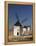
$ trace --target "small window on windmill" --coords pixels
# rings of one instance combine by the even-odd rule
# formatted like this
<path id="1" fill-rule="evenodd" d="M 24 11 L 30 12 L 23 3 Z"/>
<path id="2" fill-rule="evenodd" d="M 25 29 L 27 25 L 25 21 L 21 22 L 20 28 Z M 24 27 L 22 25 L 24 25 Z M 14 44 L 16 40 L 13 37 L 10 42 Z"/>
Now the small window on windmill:
<path id="1" fill-rule="evenodd" d="M 17 36 L 21 35 L 20 34 L 20 29 L 21 28 L 17 27 Z"/>
<path id="2" fill-rule="evenodd" d="M 17 32 L 17 35 L 19 35 L 19 32 Z"/>

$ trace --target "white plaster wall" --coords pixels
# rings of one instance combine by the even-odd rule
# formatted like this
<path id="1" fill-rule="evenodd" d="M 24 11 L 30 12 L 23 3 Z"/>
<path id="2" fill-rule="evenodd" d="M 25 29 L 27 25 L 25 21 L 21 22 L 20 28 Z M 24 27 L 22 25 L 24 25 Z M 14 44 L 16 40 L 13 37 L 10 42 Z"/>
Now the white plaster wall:
<path id="1" fill-rule="evenodd" d="M 30 31 L 30 27 L 29 28 L 28 26 L 27 31 Z"/>
<path id="2" fill-rule="evenodd" d="M 26 28 L 23 28 L 23 32 L 26 31 Z"/>

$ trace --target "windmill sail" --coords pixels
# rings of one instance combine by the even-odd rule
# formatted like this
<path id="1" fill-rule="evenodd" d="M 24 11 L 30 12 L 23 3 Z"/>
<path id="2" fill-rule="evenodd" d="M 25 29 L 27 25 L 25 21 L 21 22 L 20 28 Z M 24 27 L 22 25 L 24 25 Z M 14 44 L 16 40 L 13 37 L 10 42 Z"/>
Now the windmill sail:
<path id="1" fill-rule="evenodd" d="M 27 21 L 29 19 L 27 18 L 26 18 L 22 20 L 22 23 Z"/>
<path id="2" fill-rule="evenodd" d="M 22 26 L 20 22 L 19 23 L 20 19 L 19 21 L 19 17 L 16 12 L 16 15 L 17 21 L 15 25 L 18 26 Z"/>
<path id="3" fill-rule="evenodd" d="M 16 12 L 16 17 L 19 22 L 19 18 Z"/>

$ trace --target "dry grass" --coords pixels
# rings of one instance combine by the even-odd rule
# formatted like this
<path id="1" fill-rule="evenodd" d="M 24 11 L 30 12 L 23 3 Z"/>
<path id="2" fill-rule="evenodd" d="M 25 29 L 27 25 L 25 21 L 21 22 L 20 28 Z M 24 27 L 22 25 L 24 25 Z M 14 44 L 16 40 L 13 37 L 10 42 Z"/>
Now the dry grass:
<path id="1" fill-rule="evenodd" d="M 9 32 L 9 39 L 8 37 L 9 41 L 14 41 L 12 42 L 16 41 L 14 42 L 19 41 L 28 41 L 32 40 L 32 35 L 32 31 L 28 31 L 30 32 L 24 32 L 24 34 L 28 34 L 24 36 L 12 36 L 12 32 Z M 29 34 L 31 34 L 31 35 L 27 35 Z"/>

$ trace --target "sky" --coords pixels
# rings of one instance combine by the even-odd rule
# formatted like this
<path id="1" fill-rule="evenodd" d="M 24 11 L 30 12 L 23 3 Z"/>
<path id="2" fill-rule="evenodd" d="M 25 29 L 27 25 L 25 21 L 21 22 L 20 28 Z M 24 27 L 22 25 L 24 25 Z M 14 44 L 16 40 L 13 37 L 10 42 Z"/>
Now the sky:
<path id="1" fill-rule="evenodd" d="M 9 29 L 11 29 L 13 24 L 15 24 L 18 21 L 18 19 L 17 19 L 16 14 L 18 17 L 19 18 L 19 21 L 21 23 L 22 26 L 27 25 L 28 26 L 28 25 L 31 25 L 32 26 L 32 5 L 16 5 L 16 4 L 10 4 L 8 5 L 8 15 L 9 17 L 8 18 L 9 18 Z M 14 21 L 12 22 L 12 20 Z M 14 22 L 14 23 L 13 22 Z M 13 24 L 12 24 L 13 23 Z"/>

